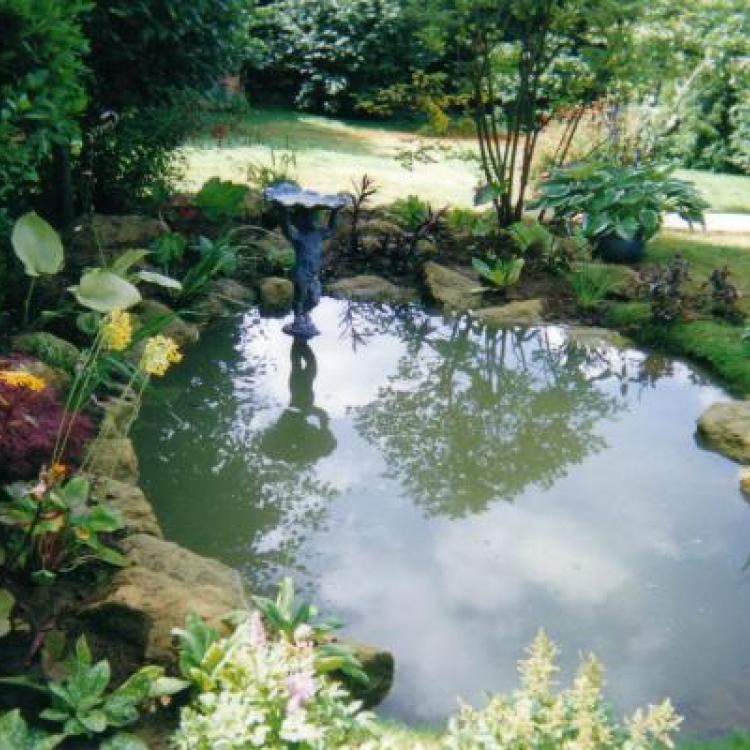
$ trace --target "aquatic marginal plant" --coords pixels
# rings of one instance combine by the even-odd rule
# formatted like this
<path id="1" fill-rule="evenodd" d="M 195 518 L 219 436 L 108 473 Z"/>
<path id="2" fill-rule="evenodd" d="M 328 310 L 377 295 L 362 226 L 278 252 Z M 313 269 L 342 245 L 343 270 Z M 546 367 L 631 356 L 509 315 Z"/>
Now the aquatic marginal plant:
<path id="1" fill-rule="evenodd" d="M 668 699 L 659 704 L 638 710 L 621 724 L 616 722 L 603 698 L 603 667 L 594 656 L 590 655 L 582 661 L 570 687 L 556 693 L 554 679 L 559 669 L 556 663 L 557 647 L 541 630 L 527 650 L 527 658 L 519 662 L 520 689 L 509 695 L 492 696 L 484 708 L 476 709 L 464 704 L 450 721 L 444 747 L 451 750 L 491 750 L 495 748 L 515 748 L 522 750 L 537 748 L 560 748 L 564 750 L 648 750 L 674 747 L 673 736 L 682 722 Z"/>

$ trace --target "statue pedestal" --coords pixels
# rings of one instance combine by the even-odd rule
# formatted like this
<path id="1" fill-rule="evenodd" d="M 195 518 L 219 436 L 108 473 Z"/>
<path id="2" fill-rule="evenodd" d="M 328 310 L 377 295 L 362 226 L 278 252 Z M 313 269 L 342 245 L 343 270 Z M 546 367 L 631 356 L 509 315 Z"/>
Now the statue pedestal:
<path id="1" fill-rule="evenodd" d="M 285 325 L 282 329 L 284 333 L 298 339 L 308 340 L 320 334 L 320 331 L 310 319 L 309 317 L 304 317 L 295 320 L 291 323 Z"/>

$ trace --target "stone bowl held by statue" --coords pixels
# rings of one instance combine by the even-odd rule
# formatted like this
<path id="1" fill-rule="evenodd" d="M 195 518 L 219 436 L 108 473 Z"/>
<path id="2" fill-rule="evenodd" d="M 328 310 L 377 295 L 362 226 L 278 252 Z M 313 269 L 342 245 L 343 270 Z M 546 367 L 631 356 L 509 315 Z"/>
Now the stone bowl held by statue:
<path id="1" fill-rule="evenodd" d="M 264 197 L 270 202 L 279 204 L 286 208 L 301 208 L 313 210 L 323 209 L 328 210 L 340 209 L 351 204 L 351 198 L 345 194 L 324 194 L 302 188 L 292 183 L 284 182 L 264 190 Z"/>

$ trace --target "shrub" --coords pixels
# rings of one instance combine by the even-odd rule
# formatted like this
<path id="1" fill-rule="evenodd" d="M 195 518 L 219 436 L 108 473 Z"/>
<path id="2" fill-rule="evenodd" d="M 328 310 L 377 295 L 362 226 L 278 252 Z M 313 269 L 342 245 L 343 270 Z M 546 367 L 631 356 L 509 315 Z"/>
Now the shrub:
<path id="1" fill-rule="evenodd" d="M 70 434 L 62 460 L 66 462 L 74 462 L 80 457 L 84 444 L 92 436 L 93 426 L 91 420 L 85 415 L 77 414 L 71 419 L 66 418 L 63 407 L 57 394 L 43 379 L 25 372 L 16 364 L 14 369 L 0 370 L 0 475 L 6 479 L 30 479 L 37 475 L 42 467 L 51 462 L 58 433 L 64 421 L 70 428 Z"/>
<path id="2" fill-rule="evenodd" d="M 249 190 L 248 186 L 236 184 L 214 177 L 205 182 L 195 199 L 195 204 L 202 212 L 206 219 L 213 222 L 220 223 L 227 222 L 240 217 L 244 212 L 244 200 Z"/>
<path id="3" fill-rule="evenodd" d="M 82 15 L 88 6 L 87 0 L 6 0 L 0 8 L 0 145 L 0 206 L 10 206 L 14 213 L 26 207 L 29 197 L 40 190 L 40 169 L 50 156 L 55 145 L 68 143 L 78 135 L 77 119 L 87 103 L 83 83 L 85 70 L 82 59 L 87 46 L 80 24 Z"/>
<path id="4" fill-rule="evenodd" d="M 406 230 L 412 232 L 416 231 L 423 223 L 429 219 L 431 212 L 431 206 L 416 195 L 410 195 L 405 198 L 395 200 L 388 209 L 389 214 Z"/>
<path id="5" fill-rule="evenodd" d="M 620 277 L 617 272 L 603 265 L 591 263 L 577 265 L 567 276 L 569 282 L 579 308 L 585 311 L 591 311 L 597 308 L 606 297 L 616 289 L 620 283 Z"/>

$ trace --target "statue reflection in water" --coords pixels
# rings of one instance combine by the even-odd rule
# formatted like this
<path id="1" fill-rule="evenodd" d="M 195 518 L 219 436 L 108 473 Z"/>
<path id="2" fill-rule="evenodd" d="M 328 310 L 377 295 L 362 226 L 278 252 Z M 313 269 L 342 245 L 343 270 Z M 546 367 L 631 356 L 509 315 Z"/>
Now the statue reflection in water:
<path id="1" fill-rule="evenodd" d="M 317 372 L 317 363 L 314 353 L 307 342 L 303 339 L 295 338 L 291 346 L 290 403 L 274 425 L 267 430 L 261 439 L 260 445 L 263 452 L 268 458 L 302 466 L 311 465 L 332 453 L 337 446 L 337 442 L 330 428 L 330 417 L 321 407 L 315 406 L 314 383 Z"/>

